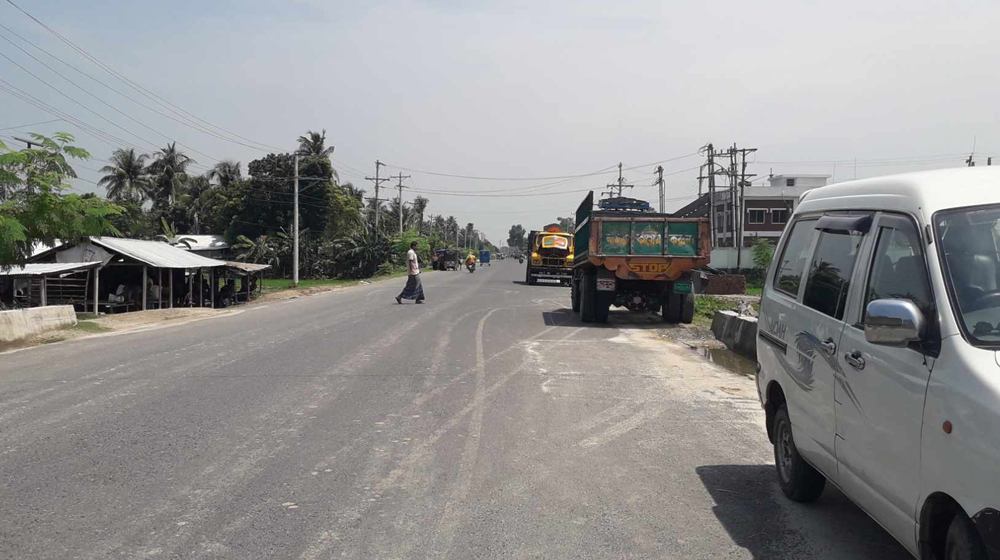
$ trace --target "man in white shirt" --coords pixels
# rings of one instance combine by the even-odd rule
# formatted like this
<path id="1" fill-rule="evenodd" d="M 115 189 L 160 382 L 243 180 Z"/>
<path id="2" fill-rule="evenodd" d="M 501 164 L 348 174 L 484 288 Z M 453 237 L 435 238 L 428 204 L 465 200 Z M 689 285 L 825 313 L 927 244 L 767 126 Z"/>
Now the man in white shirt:
<path id="1" fill-rule="evenodd" d="M 408 279 L 404 290 L 395 298 L 397 303 L 401 304 L 403 299 L 411 299 L 415 300 L 417 304 L 422 304 L 425 300 L 420 277 L 419 261 L 415 250 L 418 245 L 417 241 L 413 241 L 407 254 Z"/>

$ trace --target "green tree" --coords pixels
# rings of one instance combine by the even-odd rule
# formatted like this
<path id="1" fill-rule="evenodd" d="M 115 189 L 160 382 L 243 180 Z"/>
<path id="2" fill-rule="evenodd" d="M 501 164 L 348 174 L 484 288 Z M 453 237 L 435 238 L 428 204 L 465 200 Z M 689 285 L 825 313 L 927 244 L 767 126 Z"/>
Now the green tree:
<path id="1" fill-rule="evenodd" d="M 573 233 L 575 228 L 575 218 L 571 217 L 558 217 L 557 221 L 560 227 L 564 232 Z"/>
<path id="2" fill-rule="evenodd" d="M 146 170 L 146 162 L 149 156 L 145 154 L 137 154 L 135 150 L 131 148 L 127 150 L 117 148 L 110 157 L 110 164 L 101 168 L 100 172 L 106 174 L 98 181 L 98 185 L 106 188 L 108 199 L 117 202 L 144 202 L 150 194 L 151 182 Z"/>
<path id="3" fill-rule="evenodd" d="M 507 245 L 512 249 L 518 251 L 523 250 L 526 243 L 526 230 L 519 224 L 511 226 L 508 236 Z"/>
<path id="4" fill-rule="evenodd" d="M 770 264 L 773 257 L 774 247 L 766 238 L 758 237 L 753 244 L 751 250 L 754 264 L 757 269 L 766 270 Z"/>
<path id="5" fill-rule="evenodd" d="M 319 133 L 309 130 L 305 135 L 298 137 L 299 148 L 295 153 L 301 156 L 320 156 L 327 157 L 333 153 L 336 147 L 332 146 L 326 147 L 326 130 L 324 129 Z"/>
<path id="6" fill-rule="evenodd" d="M 150 174 L 155 177 L 155 186 L 152 198 L 154 209 L 163 209 L 173 202 L 178 192 L 182 187 L 187 178 L 186 172 L 188 167 L 196 162 L 181 151 L 177 150 L 176 143 L 169 143 L 154 154 L 154 158 L 148 169 Z"/>
<path id="7" fill-rule="evenodd" d="M 53 246 L 56 240 L 71 241 L 92 235 L 119 234 L 109 219 L 122 211 L 120 207 L 96 196 L 85 196 L 65 193 L 72 188 L 67 179 L 77 176 L 66 158 L 86 160 L 90 155 L 84 150 L 72 145 L 73 137 L 65 133 L 56 133 L 51 138 L 37 134 L 30 134 L 39 147 L 13 151 L 0 141 L 0 267 L 25 262 L 37 241 Z"/>
<path id="8" fill-rule="evenodd" d="M 417 228 L 418 234 L 422 232 L 424 220 L 424 215 L 430 200 L 425 197 L 418 195 L 414 200 L 412 204 L 412 210 L 417 216 Z"/>
<path id="9" fill-rule="evenodd" d="M 229 159 L 220 161 L 211 169 L 206 173 L 206 177 L 211 181 L 216 181 L 219 186 L 226 187 L 242 179 L 240 166 L 240 162 Z"/>

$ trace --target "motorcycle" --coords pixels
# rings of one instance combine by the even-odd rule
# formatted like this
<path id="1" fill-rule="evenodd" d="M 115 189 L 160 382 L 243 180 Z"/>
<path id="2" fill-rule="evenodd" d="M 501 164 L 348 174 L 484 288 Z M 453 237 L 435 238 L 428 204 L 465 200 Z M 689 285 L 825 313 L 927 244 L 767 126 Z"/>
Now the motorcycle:
<path id="1" fill-rule="evenodd" d="M 466 265 L 469 272 L 470 273 L 474 273 L 475 269 L 475 263 L 470 263 Z"/>

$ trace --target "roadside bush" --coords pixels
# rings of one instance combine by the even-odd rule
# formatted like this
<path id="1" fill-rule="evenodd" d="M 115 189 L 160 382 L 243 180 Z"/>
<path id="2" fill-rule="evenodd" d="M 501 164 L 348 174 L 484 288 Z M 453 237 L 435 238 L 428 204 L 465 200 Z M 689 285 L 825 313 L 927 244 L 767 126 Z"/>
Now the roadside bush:
<path id="1" fill-rule="evenodd" d="M 753 244 L 751 249 L 753 257 L 754 264 L 757 269 L 766 270 L 772 260 L 774 251 L 774 246 L 771 242 L 764 238 L 758 238 Z"/>

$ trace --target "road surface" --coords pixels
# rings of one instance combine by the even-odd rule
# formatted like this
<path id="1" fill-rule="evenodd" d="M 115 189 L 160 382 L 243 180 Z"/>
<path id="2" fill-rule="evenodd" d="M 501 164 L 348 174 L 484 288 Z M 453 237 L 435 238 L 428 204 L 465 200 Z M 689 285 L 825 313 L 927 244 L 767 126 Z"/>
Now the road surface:
<path id="1" fill-rule="evenodd" d="M 396 304 L 393 298 L 405 281 L 393 280 L 246 309 L 238 314 L 158 330 L 73 341 L 0 355 L 0 558 L 386 558 L 760 558 L 908 558 L 897 543 L 834 489 L 809 507 L 788 502 L 779 492 L 752 379 L 713 366 L 691 349 L 660 340 L 648 318 L 614 312 L 610 326 L 584 326 L 569 310 L 568 288 L 522 285 L 523 265 L 507 260 L 474 272 L 425 272 L 426 305 Z"/>

